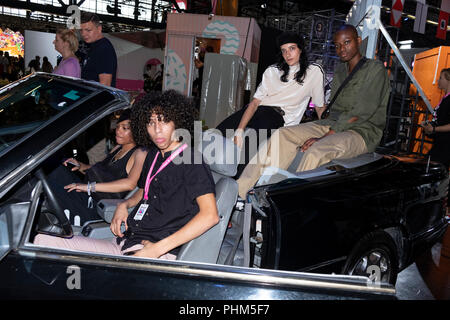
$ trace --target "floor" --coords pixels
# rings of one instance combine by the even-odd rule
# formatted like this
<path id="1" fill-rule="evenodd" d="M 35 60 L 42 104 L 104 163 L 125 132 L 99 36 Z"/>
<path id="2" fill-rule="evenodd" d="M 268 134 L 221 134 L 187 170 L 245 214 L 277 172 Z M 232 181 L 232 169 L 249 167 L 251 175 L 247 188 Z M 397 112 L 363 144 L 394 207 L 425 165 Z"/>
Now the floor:
<path id="1" fill-rule="evenodd" d="M 450 228 L 448 228 L 443 238 L 442 243 L 435 244 L 432 249 L 425 253 L 413 264 L 399 273 L 396 285 L 397 298 L 401 300 L 450 300 Z"/>

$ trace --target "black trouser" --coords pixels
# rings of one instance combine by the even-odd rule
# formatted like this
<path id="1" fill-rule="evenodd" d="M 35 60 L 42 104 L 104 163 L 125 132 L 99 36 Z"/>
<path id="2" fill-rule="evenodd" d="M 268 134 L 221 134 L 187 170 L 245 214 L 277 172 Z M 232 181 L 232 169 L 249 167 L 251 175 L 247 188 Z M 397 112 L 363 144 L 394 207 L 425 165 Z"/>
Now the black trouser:
<path id="1" fill-rule="evenodd" d="M 266 129 L 268 140 L 273 130 L 280 128 L 284 125 L 284 120 L 282 114 L 273 107 L 269 106 L 259 106 L 248 124 L 246 128 L 250 128 L 256 130 L 258 147 L 261 141 L 259 129 Z M 216 128 L 221 131 L 223 136 L 226 136 L 226 129 L 231 129 L 236 130 L 247 107 L 246 105 L 245 107 L 231 115 L 221 122 Z M 244 140 L 245 156 L 244 163 L 238 165 L 236 176 L 234 178 L 238 179 L 247 164 L 248 164 L 250 160 L 249 151 L 250 147 L 248 138 Z"/>
<path id="2" fill-rule="evenodd" d="M 97 214 L 96 206 L 96 202 L 95 200 L 93 208 L 88 208 L 88 197 L 87 193 L 74 191 L 69 192 L 63 187 L 72 183 L 85 183 L 75 172 L 71 172 L 70 169 L 62 165 L 60 165 L 49 174 L 47 178 L 57 199 L 63 210 L 70 210 L 70 221 L 72 225 L 74 222 L 74 216 L 77 215 L 80 217 L 80 221 L 81 227 L 86 221 L 99 220 L 102 218 Z"/>

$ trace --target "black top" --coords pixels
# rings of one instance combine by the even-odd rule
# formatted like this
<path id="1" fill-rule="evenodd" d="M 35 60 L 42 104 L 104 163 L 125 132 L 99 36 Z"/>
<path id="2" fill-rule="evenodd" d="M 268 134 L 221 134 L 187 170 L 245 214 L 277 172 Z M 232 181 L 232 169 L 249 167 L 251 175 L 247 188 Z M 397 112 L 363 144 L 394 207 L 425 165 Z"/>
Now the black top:
<path id="1" fill-rule="evenodd" d="M 105 73 L 108 74 L 112 74 L 112 79 L 111 86 L 115 88 L 116 84 L 117 58 L 116 53 L 110 41 L 106 38 L 102 38 L 88 45 L 89 46 L 88 52 L 82 63 L 81 74 L 81 78 L 87 80 L 91 80 L 99 82 L 99 74 Z"/>
<path id="2" fill-rule="evenodd" d="M 114 157 L 123 147 L 119 147 L 118 149 L 113 152 L 109 153 L 106 158 L 102 161 L 98 162 L 86 171 L 85 181 L 101 183 L 102 182 L 109 182 L 125 178 L 129 175 L 126 170 L 127 163 L 133 153 L 137 147 L 130 149 L 126 154 L 116 161 L 114 161 Z M 128 190 L 124 192 L 115 193 L 97 192 L 93 193 L 92 196 L 96 201 L 103 199 L 113 199 L 124 198 L 128 194 Z"/>
<path id="3" fill-rule="evenodd" d="M 195 198 L 210 193 L 215 193 L 215 186 L 209 166 L 203 160 L 197 151 L 188 148 L 174 159 L 170 164 L 157 174 L 150 184 L 148 198 L 148 208 L 142 220 L 134 220 L 137 210 L 144 201 L 143 198 L 129 215 L 127 221 L 128 228 L 125 234 L 126 241 L 122 249 L 126 249 L 145 240 L 156 242 L 167 237 L 180 229 L 198 213 L 199 208 Z M 149 150 L 137 185 L 145 191 L 145 185 L 148 173 L 158 149 L 154 147 Z M 167 152 L 164 157 L 160 152 L 151 175 L 154 175 L 164 161 L 170 156 L 171 152 Z M 170 251 L 170 253 L 177 255 L 179 251 L 179 247 Z M 193 162 L 201 158 L 201 163 Z M 182 159 L 187 161 L 179 161 Z"/>
<path id="4" fill-rule="evenodd" d="M 434 141 L 433 146 L 430 152 L 431 160 L 440 162 L 448 167 L 450 164 L 450 132 L 436 132 L 434 135 Z M 437 126 L 442 126 L 450 123 L 450 96 L 443 99 L 436 111 L 437 115 Z"/>

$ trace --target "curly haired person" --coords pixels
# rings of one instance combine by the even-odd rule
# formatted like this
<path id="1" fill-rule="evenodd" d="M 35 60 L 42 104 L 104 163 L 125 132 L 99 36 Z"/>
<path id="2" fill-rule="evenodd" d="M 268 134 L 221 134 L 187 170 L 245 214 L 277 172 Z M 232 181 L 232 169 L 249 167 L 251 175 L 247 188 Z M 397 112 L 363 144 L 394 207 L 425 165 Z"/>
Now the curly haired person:
<path id="1" fill-rule="evenodd" d="M 193 130 L 195 107 L 191 100 L 174 91 L 161 92 L 152 92 L 136 102 L 132 108 L 131 126 L 136 143 L 148 147 L 148 151 L 138 183 L 139 190 L 130 198 L 119 204 L 112 220 L 110 228 L 116 238 L 111 240 L 101 240 L 78 237 L 64 239 L 40 234 L 35 237 L 35 244 L 60 247 L 102 253 L 166 259 L 175 259 L 181 245 L 203 234 L 219 221 L 215 198 L 215 186 L 209 166 L 203 162 L 195 164 L 196 152 L 177 136 L 176 129 Z M 176 158 L 185 158 L 183 152 L 190 154 L 188 161 L 175 161 Z M 125 233 L 120 229 L 123 222 L 125 226 Z M 127 209 L 134 208 L 130 214 Z"/>

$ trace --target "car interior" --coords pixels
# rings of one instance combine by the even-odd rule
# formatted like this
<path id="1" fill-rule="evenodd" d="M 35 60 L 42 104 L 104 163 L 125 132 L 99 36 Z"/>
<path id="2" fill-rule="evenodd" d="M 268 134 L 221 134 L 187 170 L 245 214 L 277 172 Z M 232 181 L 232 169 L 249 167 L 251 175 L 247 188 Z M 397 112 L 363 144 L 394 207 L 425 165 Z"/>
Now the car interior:
<path id="1" fill-rule="evenodd" d="M 49 234 L 62 237 L 69 237 L 76 235 L 101 239 L 114 238 L 109 226 L 118 202 L 124 199 L 103 199 L 97 203 L 98 219 L 86 222 L 81 227 L 70 223 L 64 210 L 64 206 L 59 201 L 48 178 L 49 174 L 66 159 L 73 156 L 73 151 L 77 149 L 77 159 L 85 163 L 94 163 L 100 159 L 93 161 L 93 157 L 98 151 L 92 154 L 92 149 L 98 149 L 98 144 L 103 145 L 104 155 L 113 148 L 114 134 L 114 116 L 102 119 L 70 141 L 50 156 L 36 169 L 13 188 L 5 197 L 6 201 L 0 204 L 0 210 L 5 212 L 1 219 L 12 219 L 17 220 L 16 224 L 32 224 L 27 234 L 23 235 L 25 245 L 34 246 L 33 239 L 39 233 Z M 234 234 L 228 236 L 227 241 L 223 241 L 225 234 L 232 224 L 236 230 L 244 222 L 238 211 L 235 215 L 234 222 L 230 224 L 230 219 L 237 200 L 237 182 L 232 178 L 236 172 L 237 165 L 230 165 L 226 158 L 230 155 L 231 148 L 235 148 L 233 143 L 229 143 L 219 135 L 206 133 L 198 148 L 203 149 L 210 147 L 210 143 L 224 142 L 224 149 L 216 148 L 211 156 L 210 166 L 216 186 L 216 197 L 220 222 L 201 236 L 184 245 L 181 249 L 177 260 L 212 263 L 228 261 L 232 265 L 234 256 L 230 252 L 235 253 L 238 249 L 242 236 Z M 30 210 L 34 213 L 32 222 L 27 221 L 27 217 Z M 0 222 L 0 229 L 7 228 L 7 223 Z M 128 193 L 128 199 L 138 188 Z"/>

